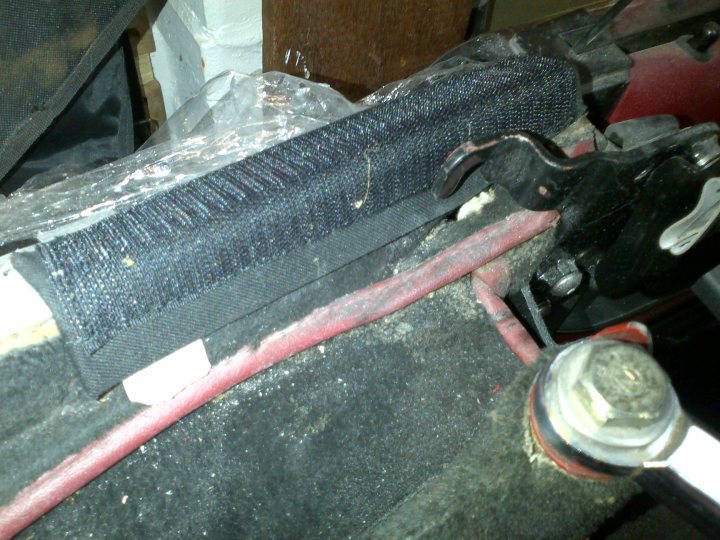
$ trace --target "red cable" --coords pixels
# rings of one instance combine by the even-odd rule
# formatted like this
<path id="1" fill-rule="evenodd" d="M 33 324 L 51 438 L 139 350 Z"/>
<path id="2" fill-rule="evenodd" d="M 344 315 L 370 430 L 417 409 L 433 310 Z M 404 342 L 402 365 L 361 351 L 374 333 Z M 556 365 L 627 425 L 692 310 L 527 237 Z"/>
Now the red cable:
<path id="1" fill-rule="evenodd" d="M 502 339 L 524 364 L 531 365 L 536 361 L 540 354 L 540 348 L 522 324 L 511 311 L 502 298 L 507 295 L 511 280 L 511 272 L 509 264 L 505 258 L 501 257 L 476 270 L 472 274 L 472 282 L 476 298 L 490 317 Z"/>
<path id="2" fill-rule="evenodd" d="M 266 338 L 256 350 L 246 347 L 213 367 L 209 373 L 166 402 L 148 408 L 108 432 L 40 477 L 17 494 L 6 506 L 0 507 L 0 538 L 10 538 L 130 453 L 184 416 L 238 383 L 288 357 L 344 332 L 376 320 L 403 308 L 449 283 L 458 279 L 553 226 L 559 218 L 555 211 L 541 212 L 520 211 L 470 236 L 417 267 L 339 299 Z"/>

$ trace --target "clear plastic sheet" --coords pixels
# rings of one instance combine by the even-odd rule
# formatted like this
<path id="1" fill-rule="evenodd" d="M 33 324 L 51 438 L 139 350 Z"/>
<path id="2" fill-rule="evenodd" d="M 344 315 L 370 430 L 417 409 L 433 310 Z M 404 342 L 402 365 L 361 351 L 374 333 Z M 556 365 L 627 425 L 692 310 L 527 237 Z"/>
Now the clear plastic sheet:
<path id="1" fill-rule="evenodd" d="M 41 241 L 87 226 L 122 208 L 239 160 L 274 145 L 363 109 L 404 95 L 421 84 L 429 83 L 461 70 L 473 70 L 483 67 L 483 63 L 461 58 L 453 58 L 434 65 L 405 80 L 387 85 L 358 103 L 352 103 L 328 86 L 278 72 L 249 75 L 227 72 L 208 82 L 198 94 L 184 105 L 134 154 L 96 169 L 72 176 L 65 171 L 52 171 L 52 177 L 29 183 L 29 187 L 0 202 L 0 245 L 38 237 Z M 36 190 L 31 186 L 46 186 Z"/>
<path id="2" fill-rule="evenodd" d="M 488 63 L 479 61 L 463 57 L 453 57 L 442 61 L 437 62 L 405 79 L 387 84 L 368 96 L 362 99 L 359 103 L 365 106 L 374 106 L 395 99 L 402 97 L 422 84 L 430 84 L 459 72 L 473 71 L 481 68 Z"/>

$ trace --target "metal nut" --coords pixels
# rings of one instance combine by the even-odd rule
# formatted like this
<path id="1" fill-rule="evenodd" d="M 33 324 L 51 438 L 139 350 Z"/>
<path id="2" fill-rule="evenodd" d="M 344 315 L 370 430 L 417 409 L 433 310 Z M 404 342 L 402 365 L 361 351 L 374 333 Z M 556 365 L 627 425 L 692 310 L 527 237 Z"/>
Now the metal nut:
<path id="1" fill-rule="evenodd" d="M 563 455 L 574 463 L 596 464 L 602 473 L 611 470 L 628 472 L 657 457 L 672 441 L 682 414 L 677 397 L 667 376 L 651 356 L 640 347 L 608 338 L 600 338 L 577 342 L 559 352 L 538 375 L 531 399 L 535 429 L 558 455 Z"/>
<path id="2" fill-rule="evenodd" d="M 565 256 L 559 256 L 558 258 L 545 262 L 539 270 L 537 274 L 537 278 L 540 284 L 553 296 L 557 298 L 562 298 L 571 294 L 579 287 L 583 280 L 583 276 L 572 258 Z"/>
<path id="3" fill-rule="evenodd" d="M 578 423 L 577 427 L 590 436 L 600 437 L 605 441 L 623 445 L 640 445 L 650 443 L 665 427 L 665 421 L 672 404 L 673 391 L 669 379 L 653 358 L 641 348 L 623 343 L 599 343 L 590 349 L 577 373 L 577 379 L 570 389 L 569 403 L 575 408 L 575 417 Z"/>

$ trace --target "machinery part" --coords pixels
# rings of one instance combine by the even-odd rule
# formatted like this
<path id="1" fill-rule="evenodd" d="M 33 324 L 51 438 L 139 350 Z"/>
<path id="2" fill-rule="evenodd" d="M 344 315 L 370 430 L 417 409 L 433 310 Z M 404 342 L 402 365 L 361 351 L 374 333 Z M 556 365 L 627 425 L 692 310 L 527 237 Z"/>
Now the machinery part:
<path id="1" fill-rule="evenodd" d="M 544 430 L 550 428 L 565 444 L 549 443 L 561 454 L 569 450 L 568 459 L 576 454 L 581 467 L 608 474 L 616 473 L 627 474 L 647 461 L 654 459 L 667 444 L 680 411 L 679 403 L 668 378 L 649 354 L 641 348 L 614 340 L 602 339 L 582 342 L 564 350 L 550 363 L 536 381 L 534 403 L 538 424 L 543 440 L 550 441 Z M 541 421 L 544 417 L 550 425 Z"/>
<path id="2" fill-rule="evenodd" d="M 636 480 L 645 490 L 675 510 L 679 514 L 695 524 L 702 530 L 716 537 L 720 531 L 720 479 L 717 470 L 717 459 L 720 454 L 720 441 L 698 426 L 690 425 L 685 432 L 679 445 L 666 457 L 658 461 L 645 463 L 641 472 Z"/>
<path id="3" fill-rule="evenodd" d="M 528 283 L 516 293 L 509 296 L 511 302 L 524 322 L 530 327 L 542 344 L 549 347 L 556 345 L 555 341 L 543 317 L 542 309 L 539 305 Z"/>
<path id="4" fill-rule="evenodd" d="M 668 36 L 668 43 L 654 43 L 648 48 L 642 47 L 629 55 L 632 65 L 629 72 L 629 83 L 617 103 L 606 117 L 608 124 L 639 117 L 663 114 L 669 114 L 681 119 L 684 126 L 711 121 L 720 122 L 720 104 L 717 99 L 717 89 L 720 82 L 720 47 L 716 41 L 702 54 L 687 44 L 688 35 L 687 29 L 684 36 L 675 40 L 673 36 Z M 709 17 L 718 18 L 720 14 L 716 11 L 704 16 L 706 22 Z"/>
<path id="5" fill-rule="evenodd" d="M 689 38 L 687 42 L 691 47 L 701 53 L 705 53 L 718 38 L 720 34 L 720 25 L 713 21 L 711 21 L 706 23 L 700 33 Z"/>
<path id="6" fill-rule="evenodd" d="M 552 297 L 559 298 L 563 298 L 570 295 L 577 290 L 583 280 L 583 276 L 581 272 L 578 268 L 573 258 L 566 254 L 558 257 L 551 256 L 536 272 L 536 278 L 538 282 Z"/>
<path id="7" fill-rule="evenodd" d="M 720 35 L 720 25 L 713 21 L 706 22 L 700 31 L 693 35 L 681 36 L 678 40 L 679 46 L 685 50 L 692 57 L 701 62 L 708 62 L 713 58 L 709 51 Z"/>
<path id="8" fill-rule="evenodd" d="M 565 209 L 583 202 L 589 207 L 603 205 L 601 209 L 574 208 L 572 220 L 565 219 L 561 227 L 567 237 L 572 228 L 586 224 L 593 217 L 606 216 L 614 209 L 627 206 L 627 200 L 617 200 L 622 195 L 627 197 L 638 194 L 656 164 L 676 155 L 692 162 L 700 147 L 705 147 L 708 140 L 717 139 L 718 127 L 714 124 L 703 124 L 679 131 L 624 152 L 587 153 L 573 158 L 563 157 L 557 149 L 528 133 L 519 131 L 509 132 L 476 142 L 466 142 L 451 153 L 442 166 L 433 186 L 435 198 L 442 199 L 450 196 L 459 188 L 470 172 L 479 167 L 488 182 L 504 186 L 520 205 L 532 210 Z M 614 189 L 607 189 L 607 178 L 616 179 Z M 613 219 L 603 219 L 604 226 Z"/>
<path id="9" fill-rule="evenodd" d="M 631 0 L 618 0 L 610 9 L 603 14 L 600 18 L 572 48 L 577 53 L 585 52 L 592 43 L 606 30 L 607 30 L 615 18 L 630 4 Z"/>
<path id="10" fill-rule="evenodd" d="M 706 432 L 683 412 L 669 378 L 649 353 L 635 345 L 605 338 L 577 342 L 561 352 L 539 373 L 531 393 L 531 410 L 532 426 L 537 440 L 548 455 L 559 465 L 573 475 L 591 477 L 611 475 L 633 476 L 642 486 L 692 521 L 705 532 L 720 533 L 720 476 L 714 463 L 720 455 L 720 442 Z"/>
<path id="11" fill-rule="evenodd" d="M 486 180 L 506 188 L 520 205 L 535 210 L 554 208 L 561 212 L 562 218 L 558 228 L 558 244 L 572 255 L 596 251 L 598 258 L 590 263 L 597 268 L 596 280 L 600 293 L 613 297 L 625 296 L 640 289 L 647 294 L 663 296 L 694 281 L 713 264 L 712 256 L 704 263 L 683 265 L 679 257 L 671 256 L 658 245 L 659 236 L 669 227 L 686 217 L 697 204 L 706 181 L 713 176 L 714 162 L 697 165 L 716 144 L 718 129 L 716 124 L 703 124 L 651 139 L 621 152 L 594 152 L 571 158 L 560 157 L 558 150 L 525 132 L 510 132 L 475 143 L 466 142 L 449 155 L 433 187 L 436 198 L 447 198 L 460 187 L 469 173 L 477 168 Z M 713 221 L 702 220 L 707 230 Z M 686 256 L 697 258 L 695 252 Z"/>
<path id="12" fill-rule="evenodd" d="M 704 198 L 705 204 L 701 195 L 708 187 L 709 178 L 714 173 L 701 169 L 684 158 L 675 155 L 659 164 L 652 172 L 642 192 L 637 196 L 632 213 L 613 243 L 602 256 L 597 265 L 595 276 L 599 291 L 613 298 L 623 297 L 639 290 L 650 296 L 657 297 L 667 295 L 687 287 L 717 262 L 713 260 L 717 250 L 705 240 L 714 222 L 712 211 L 714 205 L 713 182 L 709 186 L 711 195 Z M 697 207 L 701 208 L 698 214 L 692 210 Z"/>
<path id="13" fill-rule="evenodd" d="M 718 319 L 720 319 L 720 266 L 718 266 L 708 272 L 699 279 L 692 288 L 693 291 L 697 296 L 713 314 Z"/>
<path id="14" fill-rule="evenodd" d="M 656 115 L 647 117 L 637 118 L 626 120 L 609 125 L 604 132 L 605 137 L 611 142 L 623 150 L 629 150 L 635 147 L 640 146 L 648 141 L 661 137 L 667 136 L 677 132 L 680 128 L 679 120 L 675 117 L 670 115 Z"/>
<path id="15" fill-rule="evenodd" d="M 634 343 L 643 346 L 648 352 L 652 352 L 653 346 L 652 336 L 647 326 L 639 322 L 632 321 L 620 323 L 612 326 L 609 326 L 594 334 L 591 338 L 595 340 L 600 339 L 605 339 L 618 340 L 627 343 Z"/>
<path id="16" fill-rule="evenodd" d="M 669 227 L 660 237 L 659 242 L 660 247 L 674 255 L 679 256 L 686 252 L 701 239 L 706 232 L 710 229 L 720 215 L 720 177 L 713 177 L 704 184 L 700 198 L 695 209 L 682 219 Z"/>

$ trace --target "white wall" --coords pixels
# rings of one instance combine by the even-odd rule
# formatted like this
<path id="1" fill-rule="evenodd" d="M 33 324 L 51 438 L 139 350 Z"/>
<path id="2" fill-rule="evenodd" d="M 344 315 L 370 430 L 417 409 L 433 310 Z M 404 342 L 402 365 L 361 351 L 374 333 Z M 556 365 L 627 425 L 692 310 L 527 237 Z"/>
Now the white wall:
<path id="1" fill-rule="evenodd" d="M 262 69 L 262 0 L 166 0 L 157 0 L 148 5 L 156 51 L 150 55 L 155 77 L 161 85 L 166 112 L 169 117 L 178 107 L 195 94 L 206 81 L 227 70 L 249 73 Z"/>

